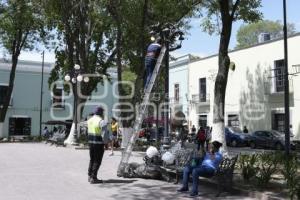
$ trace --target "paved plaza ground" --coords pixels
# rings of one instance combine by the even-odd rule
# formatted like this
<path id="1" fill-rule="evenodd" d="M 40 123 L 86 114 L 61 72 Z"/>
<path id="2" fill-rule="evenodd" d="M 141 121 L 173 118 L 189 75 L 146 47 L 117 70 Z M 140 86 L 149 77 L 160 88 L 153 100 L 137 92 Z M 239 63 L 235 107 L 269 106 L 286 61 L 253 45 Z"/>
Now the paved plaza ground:
<path id="1" fill-rule="evenodd" d="M 109 156 L 109 151 L 105 152 L 102 165 L 99 171 L 98 177 L 104 180 L 104 184 L 92 185 L 87 182 L 87 169 L 89 158 L 88 150 L 76 150 L 72 148 L 57 147 L 42 143 L 0 143 L 0 199 L 7 200 L 108 200 L 112 199 L 123 200 L 132 200 L 147 199 L 151 200 L 176 199 L 191 199 L 188 193 L 183 194 L 175 192 L 179 186 L 162 181 L 139 179 L 126 179 L 117 177 L 116 172 L 121 156 L 121 152 L 115 152 L 115 156 Z M 253 193 L 237 192 L 237 194 L 222 194 L 218 199 L 270 199 L 267 195 L 260 193 Z M 193 199 L 217 199 L 213 196 L 217 188 L 213 185 L 200 183 L 200 195 Z M 131 161 L 141 162 L 144 155 L 142 152 L 134 152 Z"/>

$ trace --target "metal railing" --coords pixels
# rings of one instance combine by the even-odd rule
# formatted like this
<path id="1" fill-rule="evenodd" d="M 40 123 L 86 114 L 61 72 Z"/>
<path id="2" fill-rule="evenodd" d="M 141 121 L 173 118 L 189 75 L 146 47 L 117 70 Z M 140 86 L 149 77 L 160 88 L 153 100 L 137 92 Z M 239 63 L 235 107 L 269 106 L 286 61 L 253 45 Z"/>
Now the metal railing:
<path id="1" fill-rule="evenodd" d="M 202 104 L 209 103 L 210 101 L 210 95 L 207 93 L 203 94 L 196 94 L 192 95 L 192 103 Z"/>

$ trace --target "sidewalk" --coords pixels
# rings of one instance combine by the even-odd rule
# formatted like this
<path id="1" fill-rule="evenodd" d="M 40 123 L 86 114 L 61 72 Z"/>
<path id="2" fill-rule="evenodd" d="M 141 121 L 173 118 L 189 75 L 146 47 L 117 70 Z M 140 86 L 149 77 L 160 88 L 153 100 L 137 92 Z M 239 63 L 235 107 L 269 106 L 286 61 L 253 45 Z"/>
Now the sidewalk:
<path id="1" fill-rule="evenodd" d="M 105 152 L 102 165 L 99 171 L 98 177 L 104 180 L 104 184 L 94 185 L 89 184 L 87 180 L 87 170 L 89 155 L 87 150 L 76 150 L 72 148 L 57 147 L 42 143 L 4 143 L 0 145 L 0 178 L 0 193 L 1 199 L 10 200 L 102 200 L 119 199 L 124 200 L 155 199 L 159 200 L 170 199 L 191 199 L 188 193 L 177 193 L 176 190 L 181 186 L 161 181 L 140 179 L 126 179 L 117 177 L 116 172 L 121 156 L 120 152 L 116 151 L 114 156 L 108 156 L 109 151 Z M 215 198 L 216 188 L 215 186 L 205 181 L 201 181 L 199 190 L 201 195 L 193 199 L 279 199 L 277 198 L 268 198 L 269 195 L 258 193 L 252 193 L 237 191 L 236 194 L 222 194 L 219 198 Z M 144 154 L 139 152 L 134 152 L 131 161 L 141 162 Z"/>

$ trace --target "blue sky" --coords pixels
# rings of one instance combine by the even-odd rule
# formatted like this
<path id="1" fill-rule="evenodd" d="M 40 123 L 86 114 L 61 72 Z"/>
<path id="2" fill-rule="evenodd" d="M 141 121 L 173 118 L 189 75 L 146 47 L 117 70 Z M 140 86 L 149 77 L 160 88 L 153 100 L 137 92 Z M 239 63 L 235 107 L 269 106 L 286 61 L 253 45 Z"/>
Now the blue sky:
<path id="1" fill-rule="evenodd" d="M 201 56 L 205 56 L 217 53 L 219 42 L 219 37 L 215 35 L 209 35 L 203 32 L 200 27 L 200 23 L 197 19 L 192 22 L 192 27 L 189 32 L 190 34 L 186 36 L 186 40 L 184 41 L 181 49 L 176 51 L 173 55 L 176 56 L 187 54 L 189 53 Z M 264 16 L 264 19 L 273 20 L 279 20 L 283 21 L 283 7 L 282 9 L 283 0 L 262 0 L 262 6 L 261 10 Z M 300 32 L 300 11 L 299 13 L 300 5 L 300 0 L 287 0 L 287 22 L 296 24 L 296 30 Z M 20 59 L 24 60 L 28 60 L 41 61 L 41 57 L 40 53 L 22 52 Z M 236 22 L 233 26 L 230 48 L 233 49 L 236 43 L 236 39 L 235 35 L 242 22 Z M 55 58 L 54 53 L 46 52 L 45 57 L 45 61 L 50 62 L 55 62 Z"/>
<path id="2" fill-rule="evenodd" d="M 187 36 L 186 35 L 186 39 L 187 40 L 183 41 L 182 49 L 178 50 L 174 55 L 181 55 L 190 53 L 202 56 L 205 56 L 217 53 L 219 44 L 219 37 L 215 35 L 209 35 L 201 30 L 200 22 L 195 21 L 191 24 L 193 24 L 193 28 L 189 31 L 191 35 Z M 273 20 L 273 21 L 280 20 L 283 22 L 283 0 L 262 0 L 262 8 L 260 9 L 264 15 L 264 19 Z M 300 32 L 300 11 L 299 13 L 300 5 L 300 0 L 287 0 L 287 19 L 288 23 L 294 23 L 296 26 L 296 30 Z M 230 48 L 233 49 L 236 44 L 236 33 L 238 29 L 242 24 L 242 22 L 237 22 L 233 24 L 232 38 L 231 36 Z"/>

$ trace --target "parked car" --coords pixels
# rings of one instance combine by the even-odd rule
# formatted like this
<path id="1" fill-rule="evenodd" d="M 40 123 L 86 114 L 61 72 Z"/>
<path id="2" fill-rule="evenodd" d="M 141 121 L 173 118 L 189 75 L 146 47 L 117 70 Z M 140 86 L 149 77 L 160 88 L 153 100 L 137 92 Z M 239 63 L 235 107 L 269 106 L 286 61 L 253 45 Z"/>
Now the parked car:
<path id="1" fill-rule="evenodd" d="M 284 134 L 281 133 L 275 130 L 268 131 L 264 130 L 258 130 L 260 131 L 256 131 L 251 134 L 250 143 L 250 147 L 253 148 L 261 147 L 263 148 L 267 148 L 279 150 L 283 150 L 285 145 L 285 139 Z M 295 144 L 292 140 L 291 143 L 291 149 L 295 149 Z"/>
<path id="2" fill-rule="evenodd" d="M 245 134 L 240 128 L 236 127 L 225 127 L 225 137 L 227 145 L 230 146 L 234 147 L 241 146 L 248 146 L 249 138 L 250 140 L 249 134 Z"/>

